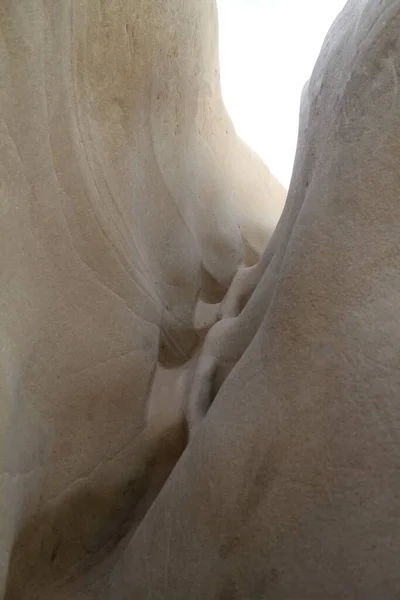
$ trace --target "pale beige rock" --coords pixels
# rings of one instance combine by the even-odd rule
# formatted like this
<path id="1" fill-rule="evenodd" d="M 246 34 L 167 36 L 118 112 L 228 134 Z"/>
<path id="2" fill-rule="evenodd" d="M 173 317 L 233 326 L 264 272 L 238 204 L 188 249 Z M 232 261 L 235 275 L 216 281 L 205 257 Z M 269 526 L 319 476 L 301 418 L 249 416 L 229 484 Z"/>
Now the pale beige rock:
<path id="1" fill-rule="evenodd" d="M 400 526 L 399 522 L 400 470 L 400 372 L 399 368 L 400 232 L 400 96 L 398 88 L 400 65 L 400 0 L 350 0 L 329 33 L 309 83 L 304 89 L 296 161 L 284 213 L 258 268 L 238 275 L 236 291 L 230 295 L 226 316 L 211 328 L 193 371 L 188 411 L 194 435 L 174 471 L 127 546 L 112 575 L 107 600 L 149 599 L 154 600 L 266 600 L 304 600 L 397 599 L 400 587 Z M 210 319 L 225 315 L 223 304 Z"/>
<path id="2" fill-rule="evenodd" d="M 399 346 L 400 96 L 398 91 L 400 0 L 350 0 L 329 33 L 303 97 L 295 168 L 284 213 L 259 263 L 253 266 L 275 195 L 265 196 L 266 216 L 261 230 L 255 230 L 269 178 L 261 185 L 257 165 L 235 137 L 221 104 L 215 58 L 215 5 L 210 1 L 131 2 L 64 4 L 52 12 L 49 4 L 8 2 L 1 7 L 4 65 L 2 154 L 2 292 L 1 431 L 2 451 L 0 560 L 6 600 L 234 600 L 397 599 L 400 582 L 399 472 L 400 396 Z"/>
<path id="3" fill-rule="evenodd" d="M 100 583 L 113 566 L 124 535 L 139 523 L 183 449 L 187 435 L 179 393 L 174 391 L 180 369 L 203 339 L 208 323 L 197 324 L 196 305 L 220 302 L 239 268 L 256 263 L 277 221 L 286 194 L 255 154 L 237 137 L 222 102 L 219 79 L 216 6 L 213 0 L 129 0 L 45 2 L 41 0 L 6 0 L 0 4 L 0 109 L 1 254 L 0 321 L 0 597 L 14 600 L 100 598 L 105 592 Z M 150 390 L 158 364 L 155 388 Z"/>

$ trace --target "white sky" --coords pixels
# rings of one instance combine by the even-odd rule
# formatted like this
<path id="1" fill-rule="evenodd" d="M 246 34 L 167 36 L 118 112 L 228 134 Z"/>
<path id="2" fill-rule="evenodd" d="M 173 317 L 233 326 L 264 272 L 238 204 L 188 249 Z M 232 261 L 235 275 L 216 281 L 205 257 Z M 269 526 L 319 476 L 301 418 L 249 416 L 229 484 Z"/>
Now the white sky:
<path id="1" fill-rule="evenodd" d="M 325 36 L 333 20 L 345 4 L 345 0 L 218 0 L 221 74 L 222 89 L 225 103 L 238 133 L 263 159 L 285 186 L 289 185 L 296 145 L 300 94 L 305 81 L 309 78 Z"/>

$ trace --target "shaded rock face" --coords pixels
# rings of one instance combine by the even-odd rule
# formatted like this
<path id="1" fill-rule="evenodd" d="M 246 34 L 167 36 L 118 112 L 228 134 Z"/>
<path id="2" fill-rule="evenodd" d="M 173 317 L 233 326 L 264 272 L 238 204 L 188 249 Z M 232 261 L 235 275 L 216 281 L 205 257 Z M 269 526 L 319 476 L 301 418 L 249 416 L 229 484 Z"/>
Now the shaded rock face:
<path id="1" fill-rule="evenodd" d="M 216 7 L 214 2 L 140 0 L 92 2 L 65 1 L 56 6 L 40 0 L 19 0 L 1 5 L 1 168 L 0 415 L 0 598 L 100 598 L 95 582 L 110 571 L 126 535 L 136 529 L 187 444 L 188 430 L 177 376 L 199 348 L 238 269 L 257 263 L 282 210 L 286 193 L 255 154 L 237 137 L 222 102 L 219 78 Z"/>
<path id="2" fill-rule="evenodd" d="M 285 194 L 263 164 L 237 138 L 222 103 L 219 84 L 215 4 L 210 1 L 64 2 L 61 7 L 21 0 L 1 6 L 2 78 L 1 170 L 2 177 L 1 364 L 0 591 L 6 600 L 233 599 L 237 600 L 396 599 L 400 585 L 399 556 L 400 377 L 398 368 L 400 275 L 399 251 L 400 127 L 399 64 L 400 0 L 350 0 L 328 34 L 313 73 L 303 91 L 296 162 L 284 211 L 274 231 Z"/>

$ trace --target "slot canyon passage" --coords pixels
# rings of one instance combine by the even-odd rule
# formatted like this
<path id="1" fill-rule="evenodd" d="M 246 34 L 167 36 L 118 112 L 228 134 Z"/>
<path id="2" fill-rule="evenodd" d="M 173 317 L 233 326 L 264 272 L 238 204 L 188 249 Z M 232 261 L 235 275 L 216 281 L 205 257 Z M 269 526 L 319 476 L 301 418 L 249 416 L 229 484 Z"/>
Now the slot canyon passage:
<path id="1" fill-rule="evenodd" d="M 349 0 L 328 33 L 313 72 L 302 93 L 295 163 L 288 194 L 261 161 L 237 136 L 222 102 L 219 75 L 216 3 L 212 0 L 1 0 L 0 7 L 1 172 L 0 405 L 0 598 L 7 600 L 394 600 L 400 595 L 400 241 L 400 103 L 399 86 L 400 0 Z"/>

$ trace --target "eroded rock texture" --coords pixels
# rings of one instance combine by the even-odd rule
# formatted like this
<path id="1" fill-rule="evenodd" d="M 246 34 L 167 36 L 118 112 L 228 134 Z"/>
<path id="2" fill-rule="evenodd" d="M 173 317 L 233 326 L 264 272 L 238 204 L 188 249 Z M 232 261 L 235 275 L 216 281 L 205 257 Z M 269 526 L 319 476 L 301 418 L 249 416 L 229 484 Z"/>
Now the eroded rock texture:
<path id="1" fill-rule="evenodd" d="M 311 78 L 303 92 L 295 167 L 283 214 L 265 250 L 285 197 L 282 189 L 259 160 L 237 138 L 222 103 L 219 84 L 215 4 L 210 0 L 67 2 L 7 1 L 0 7 L 2 55 L 1 177 L 3 186 L 1 230 L 1 481 L 0 562 L 5 600 L 294 600 L 397 599 L 400 584 L 399 469 L 400 403 L 399 345 L 400 259 L 399 253 L 400 125 L 399 64 L 400 0 L 350 0 L 329 32 Z"/>
<path id="2" fill-rule="evenodd" d="M 286 194 L 264 165 L 236 135 L 221 99 L 218 64 L 216 7 L 214 2 L 144 0 L 51 3 L 38 0 L 4 1 L 0 8 L 1 36 L 1 268 L 0 459 L 0 596 L 9 599 L 77 598 L 72 586 L 109 561 L 125 535 L 137 526 L 187 443 L 187 426 L 173 380 L 176 372 L 197 352 L 209 326 L 200 313 L 223 298 L 238 268 L 256 263 L 276 223 Z M 78 587 L 82 598 L 99 597 L 86 582 Z M 156 387 L 150 392 L 158 363 Z"/>

